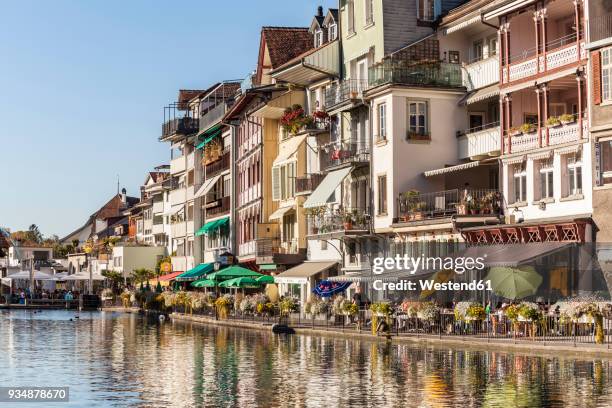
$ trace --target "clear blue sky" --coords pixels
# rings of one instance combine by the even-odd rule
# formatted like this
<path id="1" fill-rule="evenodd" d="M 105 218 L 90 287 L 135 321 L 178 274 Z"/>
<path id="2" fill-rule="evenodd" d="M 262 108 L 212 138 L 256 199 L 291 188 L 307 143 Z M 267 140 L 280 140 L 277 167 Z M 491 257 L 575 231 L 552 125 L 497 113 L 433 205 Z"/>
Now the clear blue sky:
<path id="1" fill-rule="evenodd" d="M 217 80 L 243 78 L 256 64 L 261 25 L 308 26 L 318 6 L 335 7 L 337 0 L 183 1 L 178 2 L 101 0 L 95 1 L 43 0 L 0 1 L 0 225 L 16 230 L 36 223 L 45 235 L 69 233 L 85 222 L 86 218 L 115 193 L 117 174 L 130 195 L 138 195 L 139 187 L 150 169 L 169 160 L 169 145 L 158 142 L 163 116 L 163 106 L 175 100 L 179 88 L 205 88 Z"/>

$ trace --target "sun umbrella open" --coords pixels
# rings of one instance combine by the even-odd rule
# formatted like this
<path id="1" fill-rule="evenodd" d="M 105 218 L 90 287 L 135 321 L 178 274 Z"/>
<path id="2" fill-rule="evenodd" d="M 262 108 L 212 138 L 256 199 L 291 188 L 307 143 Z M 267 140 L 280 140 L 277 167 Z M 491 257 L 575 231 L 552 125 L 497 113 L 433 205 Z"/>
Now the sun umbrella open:
<path id="1" fill-rule="evenodd" d="M 211 274 L 207 275 L 207 279 L 215 281 L 220 281 L 233 278 L 242 277 L 250 277 L 254 279 L 263 275 L 253 271 L 236 265 L 234 265 Z"/>
<path id="2" fill-rule="evenodd" d="M 241 288 L 257 288 L 261 286 L 261 283 L 250 277 L 239 277 L 224 281 L 219 283 L 219 287 L 230 288 L 228 287 Z"/>
<path id="3" fill-rule="evenodd" d="M 485 279 L 490 281 L 492 289 L 499 295 L 509 299 L 520 299 L 535 294 L 543 279 L 532 266 L 521 266 L 517 268 L 499 267 L 493 267 Z"/>
<path id="4" fill-rule="evenodd" d="M 207 287 L 214 287 L 218 284 L 216 282 L 209 279 L 201 279 L 191 283 L 191 286 L 194 287 L 198 288 Z"/>
<path id="5" fill-rule="evenodd" d="M 256 281 L 263 284 L 271 284 L 275 283 L 274 277 L 273 277 L 269 275 L 263 275 L 263 276 L 256 278 Z"/>

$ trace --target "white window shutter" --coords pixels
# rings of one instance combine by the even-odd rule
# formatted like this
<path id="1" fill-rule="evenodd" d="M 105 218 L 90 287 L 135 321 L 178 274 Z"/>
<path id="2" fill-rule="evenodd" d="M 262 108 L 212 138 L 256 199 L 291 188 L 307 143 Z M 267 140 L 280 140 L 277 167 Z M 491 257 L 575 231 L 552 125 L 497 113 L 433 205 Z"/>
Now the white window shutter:
<path id="1" fill-rule="evenodd" d="M 280 168 L 278 167 L 272 167 L 272 197 L 273 201 L 280 201 L 281 189 L 280 182 L 281 184 L 280 175 Z"/>

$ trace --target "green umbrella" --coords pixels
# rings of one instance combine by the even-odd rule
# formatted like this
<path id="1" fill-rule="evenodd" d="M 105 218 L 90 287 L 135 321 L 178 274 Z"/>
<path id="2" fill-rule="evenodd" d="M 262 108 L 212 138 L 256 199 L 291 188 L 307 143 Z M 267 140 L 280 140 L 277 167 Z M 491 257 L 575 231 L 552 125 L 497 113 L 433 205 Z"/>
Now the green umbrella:
<path id="1" fill-rule="evenodd" d="M 249 269 L 248 269 L 235 265 L 207 275 L 207 279 L 215 281 L 220 281 L 233 278 L 242 277 L 250 277 L 254 279 L 265 275 L 260 274 Z"/>
<path id="2" fill-rule="evenodd" d="M 274 277 L 273 277 L 269 275 L 263 275 L 263 276 L 256 278 L 256 281 L 263 284 L 271 284 L 275 283 Z"/>
<path id="3" fill-rule="evenodd" d="M 216 282 L 209 279 L 201 279 L 191 283 L 191 286 L 194 287 L 200 288 L 203 287 L 214 287 L 218 284 Z"/>
<path id="4" fill-rule="evenodd" d="M 228 287 L 245 288 L 257 288 L 261 286 L 261 283 L 254 279 L 250 277 L 240 277 L 236 278 L 230 279 L 219 283 L 219 287 L 230 288 Z"/>
<path id="5" fill-rule="evenodd" d="M 543 279 L 532 266 L 521 266 L 517 268 L 499 267 L 493 267 L 485 279 L 490 281 L 492 289 L 499 295 L 509 299 L 520 299 L 535 294 Z"/>

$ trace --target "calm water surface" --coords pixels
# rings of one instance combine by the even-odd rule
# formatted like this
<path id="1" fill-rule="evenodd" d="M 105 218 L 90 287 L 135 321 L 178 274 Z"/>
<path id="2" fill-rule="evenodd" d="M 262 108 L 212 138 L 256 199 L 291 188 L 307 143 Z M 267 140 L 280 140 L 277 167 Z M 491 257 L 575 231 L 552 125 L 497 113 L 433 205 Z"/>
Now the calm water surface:
<path id="1" fill-rule="evenodd" d="M 542 406 L 565 407 L 612 407 L 612 361 L 593 358 L 535 357 L 509 353 L 480 352 L 410 345 L 389 345 L 373 342 L 303 336 L 280 336 L 269 333 L 228 328 L 205 327 L 171 322 L 161 323 L 136 316 L 111 313 L 81 313 L 79 319 L 70 320 L 76 314 L 64 311 L 0 311 L 0 386 L 70 386 L 70 403 L 44 404 L 44 407 L 222 407 L 279 406 L 330 407 L 365 406 L 386 407 L 523 407 Z M 13 404 L 25 408 L 28 404 Z"/>

